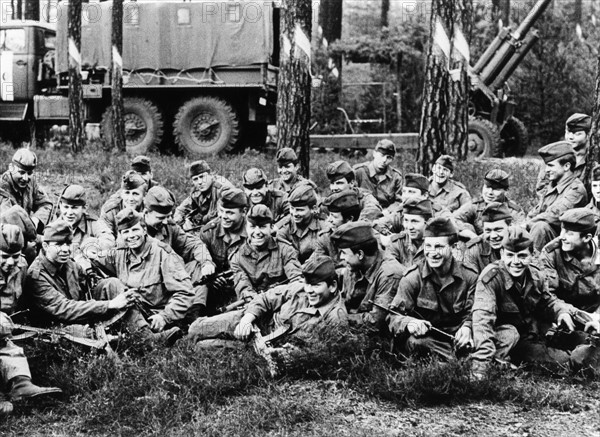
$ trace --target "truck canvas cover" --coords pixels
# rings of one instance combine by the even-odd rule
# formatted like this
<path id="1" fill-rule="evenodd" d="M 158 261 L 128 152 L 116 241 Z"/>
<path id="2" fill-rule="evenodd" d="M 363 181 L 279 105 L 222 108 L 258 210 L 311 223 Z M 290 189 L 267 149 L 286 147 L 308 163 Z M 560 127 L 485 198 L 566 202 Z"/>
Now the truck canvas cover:
<path id="1" fill-rule="evenodd" d="M 273 46 L 272 15 L 272 4 L 268 2 L 240 2 L 212 1 L 176 2 L 146 2 L 124 3 L 123 49 L 123 69 L 128 70 L 154 70 L 163 69 L 184 70 L 242 66 L 269 62 Z M 111 64 L 111 14 L 112 2 L 83 4 L 81 57 L 84 68 L 95 67 L 109 68 Z M 69 58 L 67 31 L 67 14 L 65 10 L 57 24 L 57 72 L 68 72 Z"/>

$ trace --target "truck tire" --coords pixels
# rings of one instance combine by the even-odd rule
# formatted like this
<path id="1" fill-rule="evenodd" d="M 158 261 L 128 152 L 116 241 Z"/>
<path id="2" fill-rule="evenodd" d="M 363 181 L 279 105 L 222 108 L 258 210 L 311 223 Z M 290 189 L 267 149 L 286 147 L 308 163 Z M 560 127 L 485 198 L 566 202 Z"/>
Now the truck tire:
<path id="1" fill-rule="evenodd" d="M 134 97 L 130 97 L 123 100 L 124 112 L 125 136 L 127 153 L 135 154 L 143 154 L 157 147 L 161 141 L 163 134 L 163 117 L 156 105 L 147 99 Z M 112 149 L 114 145 L 112 123 L 111 108 L 109 105 L 102 116 L 101 129 L 103 139 L 108 148 Z"/>
<path id="2" fill-rule="evenodd" d="M 510 117 L 506 122 L 501 132 L 500 133 L 503 144 L 503 148 L 505 156 L 515 156 L 520 157 L 526 154 L 529 144 L 529 138 L 528 131 L 523 122 L 515 117 Z"/>
<path id="3" fill-rule="evenodd" d="M 469 158 L 496 157 L 502 157 L 501 139 L 499 130 L 497 125 L 490 121 L 479 117 L 469 117 L 468 134 L 468 142 L 467 149 Z"/>
<path id="4" fill-rule="evenodd" d="M 195 157 L 216 154 L 223 151 L 232 151 L 238 141 L 239 123 L 237 115 L 233 108 L 226 101 L 213 97 L 196 97 L 183 104 L 176 115 L 174 123 L 174 134 L 176 142 L 188 156 Z"/>

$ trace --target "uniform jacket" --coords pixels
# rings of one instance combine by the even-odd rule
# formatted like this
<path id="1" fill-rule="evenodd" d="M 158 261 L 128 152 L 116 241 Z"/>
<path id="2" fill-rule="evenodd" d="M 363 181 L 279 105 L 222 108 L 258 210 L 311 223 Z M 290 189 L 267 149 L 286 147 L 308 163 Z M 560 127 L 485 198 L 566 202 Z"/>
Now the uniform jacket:
<path id="1" fill-rule="evenodd" d="M 176 224 L 186 229 L 190 229 L 199 226 L 204 225 L 217 216 L 218 212 L 217 205 L 222 191 L 227 185 L 217 181 L 213 181 L 211 187 L 203 193 L 199 190 L 194 190 L 176 209 L 173 217 Z"/>
<path id="2" fill-rule="evenodd" d="M 432 182 L 429 189 L 429 193 L 432 203 L 453 212 L 457 210 L 464 205 L 471 203 L 471 197 L 465 186 L 461 183 L 450 178 L 442 187 L 436 188 Z M 432 177 L 430 177 L 430 182 L 434 181 Z"/>
<path id="3" fill-rule="evenodd" d="M 384 174 L 378 174 L 372 162 L 373 161 L 354 165 L 355 177 L 358 187 L 362 188 L 372 193 L 379 203 L 382 208 L 388 208 L 391 204 L 402 202 L 402 190 L 403 184 L 402 173 L 396 168 L 389 166 L 387 170 Z"/>
<path id="4" fill-rule="evenodd" d="M 271 210 L 274 219 L 274 223 L 276 223 L 283 219 L 289 214 L 290 210 L 290 205 L 287 199 L 287 195 L 283 192 L 279 190 L 269 189 L 261 203 L 267 206 Z"/>
<path id="5" fill-rule="evenodd" d="M 288 196 L 296 187 L 303 184 L 307 184 L 311 185 L 314 189 L 318 189 L 316 185 L 311 179 L 307 179 L 300 175 L 297 175 L 296 179 L 289 186 L 285 184 L 281 178 L 277 178 L 273 179 L 268 182 L 268 187 L 274 190 L 280 191 L 284 193 Z"/>
<path id="6" fill-rule="evenodd" d="M 405 231 L 391 236 L 390 243 L 386 250 L 386 255 L 395 259 L 402 265 L 408 268 L 417 263 L 422 262 L 425 260 L 422 244 L 422 240 L 417 246 Z"/>
<path id="7" fill-rule="evenodd" d="M 99 220 L 100 222 L 100 226 L 109 230 L 115 239 L 117 238 L 118 234 L 118 230 L 116 217 L 119 212 L 124 209 L 123 201 L 119 198 L 113 198 L 106 201 L 102 207 Z M 136 211 L 141 212 L 143 206 L 139 205 L 141 206 Z"/>
<path id="8" fill-rule="evenodd" d="M 237 232 L 227 232 L 222 226 L 219 218 L 215 218 L 203 227 L 199 236 L 206 246 L 208 253 L 216 267 L 217 272 L 229 270 L 231 260 L 236 251 L 245 243 L 247 236 L 246 232 L 245 219 Z"/>
<path id="9" fill-rule="evenodd" d="M 96 217 L 87 213 L 84 213 L 81 219 L 73 229 L 73 243 L 76 247 L 81 245 L 81 242 L 89 238 L 97 238 L 101 247 L 104 248 L 111 248 L 115 246 L 116 242 L 111 230 L 104 221 L 101 221 Z"/>
<path id="10" fill-rule="evenodd" d="M 456 219 L 457 225 L 461 229 L 466 227 L 480 236 L 483 232 L 483 225 L 482 214 L 487 205 L 483 198 L 478 198 L 471 203 L 465 204 L 453 213 L 453 217 Z M 525 218 L 525 212 L 518 204 L 505 197 L 502 203 L 506 205 L 511 213 L 512 218 L 514 223 L 521 223 Z"/>
<path id="11" fill-rule="evenodd" d="M 34 178 L 30 179 L 28 186 L 24 190 L 20 190 L 16 185 L 10 172 L 6 171 L 0 178 L 0 207 L 4 208 L 8 208 L 14 205 L 19 205 L 31 216 L 36 216 L 44 225 L 48 221 L 53 205 L 46 193 L 39 186 Z"/>
<path id="12" fill-rule="evenodd" d="M 2 271 L 0 274 L 0 311 L 10 315 L 12 314 L 22 307 L 24 303 L 22 298 L 28 267 L 27 263 L 24 257 L 22 255 L 17 264 L 9 274 L 7 278 Z"/>
<path id="13" fill-rule="evenodd" d="M 560 227 L 560 223 L 559 216 L 564 212 L 570 209 L 585 206 L 587 202 L 587 194 L 583 183 L 573 174 L 563 176 L 556 185 L 547 185 L 538 205 L 528 213 L 528 217 L 534 222 L 539 221 L 543 221 L 557 228 Z"/>
<path id="14" fill-rule="evenodd" d="M 205 245 L 200 238 L 185 232 L 181 227 L 173 222 L 167 222 L 158 230 L 150 226 L 147 227 L 148 235 L 165 244 L 171 247 L 175 253 L 181 257 L 185 263 L 196 260 L 202 265 L 206 262 L 213 262 Z"/>
<path id="15" fill-rule="evenodd" d="M 330 227 L 330 228 L 319 231 L 315 244 L 315 249 L 312 256 L 319 255 L 327 256 L 331 258 L 336 266 L 339 266 L 341 263 L 339 252 L 333 244 L 331 240 L 331 236 L 335 230 Z"/>
<path id="16" fill-rule="evenodd" d="M 464 264 L 469 266 L 478 273 L 482 273 L 483 269 L 493 262 L 500 260 L 500 251 L 493 250 L 487 239 L 482 236 L 480 236 L 467 242 L 463 260 Z"/>
<path id="17" fill-rule="evenodd" d="M 600 209 L 595 199 L 593 197 L 589 204 L 585 207 L 589 209 L 594 213 L 595 217 L 595 221 L 598 228 L 596 232 L 596 236 L 600 235 Z"/>
<path id="18" fill-rule="evenodd" d="M 321 232 L 329 230 L 331 226 L 324 220 L 322 220 L 315 216 L 311 221 L 306 228 L 302 229 L 298 228 L 292 217 L 288 215 L 279 225 L 277 236 L 280 239 L 290 243 L 297 252 L 300 263 L 303 264 L 312 254 L 315 251 L 318 237 Z"/>

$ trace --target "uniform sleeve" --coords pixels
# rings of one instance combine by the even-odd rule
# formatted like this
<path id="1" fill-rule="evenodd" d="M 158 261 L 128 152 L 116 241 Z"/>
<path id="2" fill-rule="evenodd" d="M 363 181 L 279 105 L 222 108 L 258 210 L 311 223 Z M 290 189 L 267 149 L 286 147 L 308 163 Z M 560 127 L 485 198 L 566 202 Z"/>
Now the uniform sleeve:
<path id="1" fill-rule="evenodd" d="M 547 251 L 546 249 L 542 249 L 539 256 L 539 263 L 543 273 L 546 279 L 545 281 L 547 289 L 551 293 L 556 293 L 559 287 L 559 281 L 558 272 L 556 268 L 554 255 L 554 251 Z"/>
<path id="2" fill-rule="evenodd" d="M 251 282 L 249 277 L 243 268 L 241 264 L 241 254 L 238 250 L 234 255 L 231 260 L 230 267 L 233 273 L 235 286 L 234 286 L 236 293 L 238 299 L 255 296 L 257 292 Z"/>
<path id="3" fill-rule="evenodd" d="M 32 186 L 33 190 L 32 194 L 33 198 L 33 206 L 34 216 L 38 218 L 43 224 L 47 223 L 51 213 L 53 205 L 50 199 L 42 188 L 33 180 L 33 184 Z"/>
<path id="4" fill-rule="evenodd" d="M 192 197 L 188 195 L 183 201 L 175 210 L 173 218 L 176 224 L 180 226 L 183 226 L 187 217 L 191 215 L 195 208 L 193 202 Z"/>
<path id="5" fill-rule="evenodd" d="M 395 193 L 394 199 L 396 203 L 402 203 L 402 195 L 403 181 L 401 173 L 400 174 L 399 172 L 395 174 L 394 185 L 394 195 Z"/>
<path id="6" fill-rule="evenodd" d="M 161 270 L 165 289 L 169 292 L 170 296 L 165 307 L 159 314 L 163 315 L 168 324 L 183 319 L 192 304 L 194 296 L 193 288 L 189 274 L 186 272 L 183 264 L 175 253 L 162 252 Z"/>
<path id="7" fill-rule="evenodd" d="M 291 282 L 297 280 L 301 278 L 301 265 L 298 259 L 297 254 L 293 247 L 286 244 L 282 245 L 282 260 L 285 274 L 287 279 Z"/>
<path id="8" fill-rule="evenodd" d="M 490 362 L 493 358 L 496 351 L 495 342 L 495 327 L 497 316 L 497 312 L 496 295 L 494 290 L 494 286 L 498 286 L 496 277 L 487 283 L 480 277 L 477 282 L 475 290 L 474 302 L 472 312 L 472 329 L 474 345 L 474 350 L 472 354 L 473 360 L 484 365 Z"/>
<path id="9" fill-rule="evenodd" d="M 325 256 L 332 256 L 329 252 L 329 248 L 328 244 L 329 234 L 322 234 L 317 237 L 315 244 L 315 248 L 313 252 L 309 258 L 313 258 L 318 255 Z"/>
<path id="10" fill-rule="evenodd" d="M 395 273 L 382 276 L 376 287 L 377 291 L 374 297 L 374 302 L 378 305 L 374 305 L 370 311 L 363 313 L 359 313 L 362 319 L 363 324 L 370 326 L 376 329 L 381 329 L 385 322 L 388 312 L 380 307 L 389 308 L 400 282 L 400 274 Z M 351 321 L 354 315 L 350 316 Z"/>
<path id="11" fill-rule="evenodd" d="M 464 204 L 452 214 L 453 217 L 459 230 L 468 229 L 474 232 L 475 230 L 473 226 L 475 222 L 476 218 L 476 209 L 475 205 L 471 202 Z"/>
<path id="12" fill-rule="evenodd" d="M 543 221 L 552 224 L 558 224 L 560 215 L 564 212 L 568 210 L 584 204 L 587 202 L 587 194 L 583 185 L 579 184 L 574 184 L 569 187 L 558 197 L 554 203 L 548 207 L 546 211 L 533 217 L 531 221 Z"/>
<path id="13" fill-rule="evenodd" d="M 476 271 L 479 271 L 478 254 L 477 245 L 470 246 L 472 247 L 467 246 L 466 251 L 465 249 L 463 260 L 463 264 Z"/>
<path id="14" fill-rule="evenodd" d="M 415 319 L 407 314 L 414 309 L 420 287 L 419 274 L 419 270 L 416 269 L 403 276 L 399 282 L 395 296 L 389 308 L 401 314 L 397 315 L 392 314 L 388 315 L 387 320 L 389 329 L 392 334 L 397 335 L 403 333 L 406 329 L 406 327 L 410 321 Z"/>
<path id="15" fill-rule="evenodd" d="M 376 198 L 371 193 L 364 190 L 361 190 L 362 197 L 361 202 L 361 211 L 359 216 L 359 220 L 372 221 L 383 216 L 382 208 Z"/>
<path id="16" fill-rule="evenodd" d="M 270 289 L 265 292 L 258 295 L 249 303 L 245 311 L 245 314 L 252 314 L 257 319 L 274 313 L 280 310 L 284 303 L 291 299 L 294 294 L 295 294 L 303 288 L 303 284 L 297 283 L 293 283 L 291 284 L 285 284 Z"/>
<path id="17" fill-rule="evenodd" d="M 116 240 L 109 227 L 107 227 L 105 221 L 98 220 L 92 223 L 94 236 L 98 239 L 100 249 L 104 250 L 112 248 L 116 245 Z"/>
<path id="18" fill-rule="evenodd" d="M 173 227 L 174 231 L 173 247 L 174 251 L 182 257 L 186 263 L 196 259 L 202 267 L 207 262 L 212 262 L 211 256 L 205 244 L 200 238 L 185 232 L 177 225 Z"/>
<path id="19" fill-rule="evenodd" d="M 116 209 L 112 209 L 106 210 L 103 208 L 100 215 L 98 222 L 100 222 L 100 226 L 102 226 L 106 229 L 110 231 L 114 238 L 117 238 L 118 232 L 116 225 L 115 220 Z"/>

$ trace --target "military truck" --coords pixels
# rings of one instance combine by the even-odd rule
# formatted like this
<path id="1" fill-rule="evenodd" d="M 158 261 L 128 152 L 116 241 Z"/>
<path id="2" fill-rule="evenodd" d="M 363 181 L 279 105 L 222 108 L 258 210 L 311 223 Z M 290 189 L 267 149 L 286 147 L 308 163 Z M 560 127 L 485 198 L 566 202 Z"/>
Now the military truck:
<path id="1" fill-rule="evenodd" d="M 194 157 L 231 150 L 239 145 L 264 145 L 267 125 L 275 120 L 276 94 L 279 49 L 278 42 L 279 10 L 269 2 L 200 1 L 196 2 L 140 2 L 127 2 L 124 9 L 122 58 L 125 132 L 128 152 L 142 153 L 160 145 L 168 147 L 176 143 L 187 155 Z M 39 23 L 17 21 L 2 25 L 2 60 L 12 60 L 5 69 L 11 69 L 15 90 L 12 96 L 3 94 L 0 104 L 0 130 L 12 127 L 3 123 L 27 122 L 35 126 L 68 120 L 68 64 L 78 57 L 69 43 L 67 33 L 67 12 L 64 8 L 58 15 L 55 38 L 52 29 Z M 82 18 L 81 67 L 83 83 L 84 117 L 87 122 L 100 123 L 104 139 L 111 145 L 112 129 L 110 121 L 112 45 L 112 2 L 84 3 Z M 21 45 L 4 44 L 11 38 L 20 38 Z"/>

